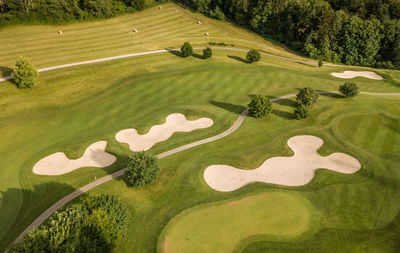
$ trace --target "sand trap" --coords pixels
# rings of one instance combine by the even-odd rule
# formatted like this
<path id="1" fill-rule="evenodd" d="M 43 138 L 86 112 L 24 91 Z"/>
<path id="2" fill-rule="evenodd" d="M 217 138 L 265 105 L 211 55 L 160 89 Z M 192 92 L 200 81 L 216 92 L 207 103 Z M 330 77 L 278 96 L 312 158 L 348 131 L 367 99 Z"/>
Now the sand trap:
<path id="1" fill-rule="evenodd" d="M 60 175 L 68 173 L 82 167 L 101 167 L 101 168 L 109 166 L 116 161 L 116 157 L 104 151 L 108 142 L 104 141 L 100 141 L 90 145 L 85 151 L 82 157 L 77 159 L 70 159 L 62 152 L 58 152 L 48 156 L 44 158 L 37 162 L 33 168 L 33 173 L 41 175 Z"/>
<path id="2" fill-rule="evenodd" d="M 365 77 L 370 79 L 379 80 L 383 80 L 383 78 L 375 73 L 376 72 L 366 71 L 345 71 L 342 73 L 334 72 L 330 75 L 340 78 L 349 79 L 354 78 L 359 76 L 361 77 Z"/>
<path id="3" fill-rule="evenodd" d="M 183 114 L 178 113 L 174 113 L 167 116 L 165 124 L 157 125 L 153 126 L 147 133 L 143 135 L 139 135 L 135 129 L 126 129 L 121 131 L 116 134 L 116 141 L 123 143 L 127 143 L 132 151 L 137 151 L 148 150 L 154 145 L 159 142 L 164 141 L 171 137 L 175 132 L 189 132 L 198 129 L 207 128 L 213 125 L 213 120 L 208 118 L 202 118 L 195 120 L 191 121 L 187 120 Z"/>
<path id="4" fill-rule="evenodd" d="M 204 172 L 204 178 L 208 185 L 215 190 L 224 192 L 233 191 L 253 182 L 262 182 L 290 186 L 301 186 L 310 182 L 314 176 L 315 171 L 320 168 L 323 168 L 338 172 L 347 174 L 354 173 L 360 169 L 361 165 L 358 160 L 344 153 L 334 153 L 325 157 L 320 156 L 317 151 L 323 144 L 323 140 L 314 136 L 305 135 L 303 136 L 296 136 L 289 139 L 288 144 L 295 154 L 291 157 L 274 157 L 267 160 L 259 167 L 253 170 L 242 170 L 226 165 L 212 165 L 206 168 Z"/>

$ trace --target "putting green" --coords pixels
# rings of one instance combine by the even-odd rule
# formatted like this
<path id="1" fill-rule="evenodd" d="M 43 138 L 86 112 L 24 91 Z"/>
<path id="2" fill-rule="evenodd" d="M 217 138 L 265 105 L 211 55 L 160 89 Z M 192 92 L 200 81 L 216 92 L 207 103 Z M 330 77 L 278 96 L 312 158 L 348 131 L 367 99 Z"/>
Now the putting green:
<path id="1" fill-rule="evenodd" d="M 306 200 L 299 197 L 293 194 L 281 192 L 267 192 L 242 198 L 234 201 L 224 202 L 217 204 L 208 204 L 199 206 L 185 211 L 170 221 L 164 232 L 165 236 L 161 237 L 159 244 L 163 252 L 231 252 L 234 248 L 236 243 L 245 238 L 254 235 L 263 234 L 285 238 L 290 238 L 298 236 L 307 230 L 310 219 L 310 213 L 305 202 Z"/>

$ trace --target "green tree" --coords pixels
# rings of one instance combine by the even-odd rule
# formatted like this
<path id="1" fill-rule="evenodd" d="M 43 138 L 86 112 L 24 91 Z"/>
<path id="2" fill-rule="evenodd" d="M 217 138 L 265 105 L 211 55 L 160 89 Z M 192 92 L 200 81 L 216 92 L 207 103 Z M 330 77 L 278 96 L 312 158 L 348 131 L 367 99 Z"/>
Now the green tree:
<path id="1" fill-rule="evenodd" d="M 37 84 L 38 82 L 38 73 L 36 68 L 27 58 L 23 57 L 19 57 L 16 62 L 15 67 L 12 74 L 14 78 L 14 82 L 18 88 L 29 88 Z"/>
<path id="2" fill-rule="evenodd" d="M 270 100 L 268 97 L 260 95 L 257 95 L 253 97 L 248 105 L 248 107 L 250 114 L 257 118 L 262 117 L 268 114 L 272 111 L 272 105 Z"/>
<path id="3" fill-rule="evenodd" d="M 349 83 L 344 83 L 344 84 L 339 86 L 339 92 L 341 92 L 344 96 L 349 97 L 353 97 L 358 95 L 359 91 L 359 89 L 356 83 L 355 83 L 347 82 Z"/>
<path id="4" fill-rule="evenodd" d="M 208 48 L 203 49 L 203 58 L 206 59 L 211 58 L 212 56 L 212 49 L 210 47 L 206 47 Z"/>
<path id="5" fill-rule="evenodd" d="M 323 66 L 323 62 L 322 59 L 319 59 L 318 62 L 318 66 L 319 68 Z"/>
<path id="6" fill-rule="evenodd" d="M 186 42 L 182 45 L 181 50 L 181 54 L 183 57 L 187 57 L 192 56 L 193 52 L 193 49 L 189 42 Z"/>
<path id="7" fill-rule="evenodd" d="M 318 100 L 319 95 L 317 91 L 311 88 L 307 87 L 302 89 L 301 89 L 296 96 L 296 101 L 300 104 L 304 105 L 310 108 L 315 104 Z"/>
<path id="8" fill-rule="evenodd" d="M 137 152 L 131 157 L 127 166 L 129 170 L 125 173 L 125 177 L 128 185 L 136 188 L 145 186 L 151 184 L 157 177 L 159 172 L 158 161 L 156 157 L 152 154 L 145 151 Z"/>
<path id="9" fill-rule="evenodd" d="M 249 50 L 246 56 L 246 60 L 250 63 L 256 62 L 260 60 L 261 58 L 261 56 L 259 52 L 254 49 Z"/>
<path id="10" fill-rule="evenodd" d="M 294 117 L 298 120 L 306 118 L 309 116 L 309 107 L 308 107 L 303 104 L 298 104 L 295 109 L 294 112 Z"/>

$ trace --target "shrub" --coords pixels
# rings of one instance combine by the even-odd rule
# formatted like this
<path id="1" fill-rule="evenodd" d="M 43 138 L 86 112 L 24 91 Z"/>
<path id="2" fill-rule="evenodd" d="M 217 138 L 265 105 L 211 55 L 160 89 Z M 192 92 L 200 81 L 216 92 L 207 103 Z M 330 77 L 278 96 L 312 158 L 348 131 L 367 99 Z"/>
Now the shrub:
<path id="1" fill-rule="evenodd" d="M 310 108 L 315 104 L 318 100 L 319 95 L 317 91 L 311 88 L 304 88 L 300 90 L 296 96 L 296 102 L 297 100 L 298 104 L 302 104 Z"/>
<path id="2" fill-rule="evenodd" d="M 307 118 L 309 115 L 309 107 L 306 106 L 302 104 L 298 104 L 294 111 L 294 117 L 298 120 L 305 118 Z"/>
<path id="3" fill-rule="evenodd" d="M 248 105 L 249 112 L 255 117 L 258 118 L 264 116 L 268 114 L 272 111 L 272 105 L 268 97 L 260 95 L 257 95 L 253 97 Z"/>
<path id="4" fill-rule="evenodd" d="M 126 180 L 129 186 L 136 187 L 140 187 L 145 186 L 150 184 L 157 178 L 159 171 L 158 163 L 157 159 L 154 155 L 144 151 L 140 151 L 135 153 L 130 159 L 128 166 L 128 170 L 125 174 Z"/>
<path id="5" fill-rule="evenodd" d="M 252 49 L 247 53 L 246 58 L 246 60 L 250 63 L 256 62 L 260 60 L 261 58 L 261 56 L 259 52 L 254 49 Z"/>
<path id="6" fill-rule="evenodd" d="M 36 68 L 27 58 L 23 57 L 19 57 L 16 62 L 15 67 L 12 74 L 14 78 L 14 82 L 18 88 L 29 88 L 37 84 L 38 82 L 38 73 Z"/>
<path id="7" fill-rule="evenodd" d="M 210 47 L 206 47 L 208 48 L 203 49 L 203 58 L 206 59 L 211 58 L 212 56 L 212 51 Z"/>
<path id="8" fill-rule="evenodd" d="M 323 62 L 322 59 L 319 59 L 318 62 L 318 66 L 319 68 L 323 66 Z"/>
<path id="9" fill-rule="evenodd" d="M 183 57 L 187 57 L 192 56 L 193 52 L 193 49 L 189 42 L 186 42 L 182 45 L 181 50 L 181 54 Z"/>
<path id="10" fill-rule="evenodd" d="M 339 86 L 339 92 L 340 92 L 346 97 L 353 97 L 358 95 L 359 91 L 359 89 L 356 83 L 352 83 L 350 82 L 348 83 L 344 83 L 344 84 Z"/>

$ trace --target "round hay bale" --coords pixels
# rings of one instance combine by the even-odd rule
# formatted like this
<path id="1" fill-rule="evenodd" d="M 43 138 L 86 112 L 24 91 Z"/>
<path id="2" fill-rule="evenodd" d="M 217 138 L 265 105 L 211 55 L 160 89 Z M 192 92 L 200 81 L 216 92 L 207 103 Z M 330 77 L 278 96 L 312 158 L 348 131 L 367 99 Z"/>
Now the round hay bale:
<path id="1" fill-rule="evenodd" d="M 137 33 L 139 31 L 137 29 L 133 29 L 133 32 Z"/>
<path id="2" fill-rule="evenodd" d="M 201 24 L 201 21 L 197 21 L 197 24 Z"/>
<path id="3" fill-rule="evenodd" d="M 203 35 L 208 36 L 209 36 L 209 33 L 206 33 Z"/>
<path id="4" fill-rule="evenodd" d="M 62 35 L 60 34 L 63 34 L 62 30 L 60 30 L 59 29 L 58 34 Z"/>

